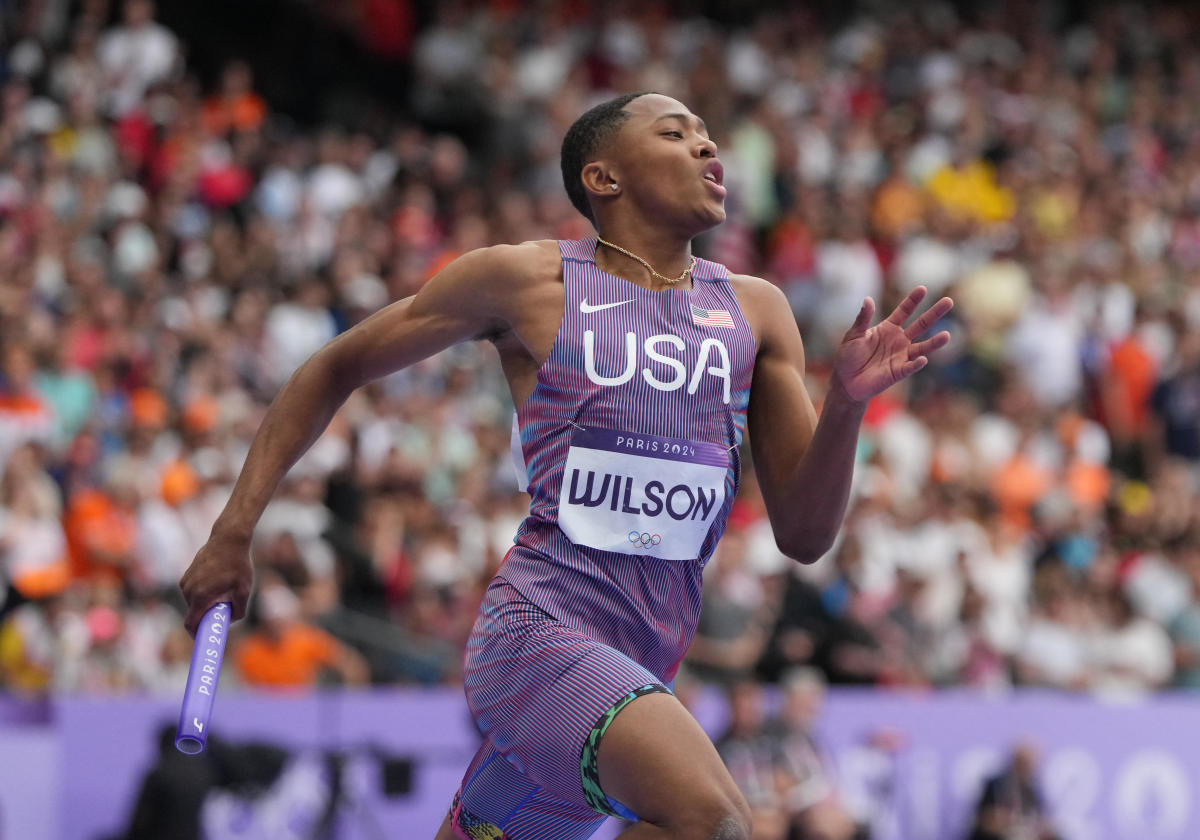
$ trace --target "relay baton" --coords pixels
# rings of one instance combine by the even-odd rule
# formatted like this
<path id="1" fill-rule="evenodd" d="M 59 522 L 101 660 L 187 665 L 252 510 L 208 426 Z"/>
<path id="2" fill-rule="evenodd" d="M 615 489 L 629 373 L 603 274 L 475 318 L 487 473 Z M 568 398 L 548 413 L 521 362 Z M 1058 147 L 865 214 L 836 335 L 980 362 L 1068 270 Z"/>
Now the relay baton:
<path id="1" fill-rule="evenodd" d="M 175 741 L 176 748 L 185 754 L 194 755 L 204 750 L 209 732 L 209 725 L 231 618 L 231 602 L 221 602 L 212 607 L 204 614 L 197 631 Z"/>

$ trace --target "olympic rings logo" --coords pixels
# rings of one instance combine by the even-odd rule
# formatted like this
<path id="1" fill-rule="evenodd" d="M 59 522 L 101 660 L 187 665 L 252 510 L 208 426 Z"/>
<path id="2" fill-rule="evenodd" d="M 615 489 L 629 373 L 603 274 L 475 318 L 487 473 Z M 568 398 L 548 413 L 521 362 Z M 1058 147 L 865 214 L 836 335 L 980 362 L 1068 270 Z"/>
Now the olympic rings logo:
<path id="1" fill-rule="evenodd" d="M 651 534 L 644 532 L 639 532 L 635 530 L 631 530 L 628 534 L 628 540 L 633 544 L 642 548 L 647 548 L 660 545 L 662 539 L 659 534 Z"/>

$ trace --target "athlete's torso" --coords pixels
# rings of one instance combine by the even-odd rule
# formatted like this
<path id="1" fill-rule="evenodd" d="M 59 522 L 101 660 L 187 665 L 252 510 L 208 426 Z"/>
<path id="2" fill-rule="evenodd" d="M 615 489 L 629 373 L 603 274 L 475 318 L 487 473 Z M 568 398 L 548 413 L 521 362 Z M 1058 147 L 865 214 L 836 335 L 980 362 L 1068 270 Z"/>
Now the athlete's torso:
<path id="1" fill-rule="evenodd" d="M 755 342 L 723 266 L 699 259 L 693 274 L 693 288 L 652 291 L 598 270 L 594 260 L 595 239 L 561 242 L 564 302 L 559 331 L 530 396 L 518 410 L 520 463 L 526 468 L 531 509 L 500 572 L 526 597 L 563 622 L 620 649 L 666 680 L 671 678 L 691 639 L 699 615 L 701 572 L 723 530 L 741 477 L 739 453 L 755 355 Z"/>

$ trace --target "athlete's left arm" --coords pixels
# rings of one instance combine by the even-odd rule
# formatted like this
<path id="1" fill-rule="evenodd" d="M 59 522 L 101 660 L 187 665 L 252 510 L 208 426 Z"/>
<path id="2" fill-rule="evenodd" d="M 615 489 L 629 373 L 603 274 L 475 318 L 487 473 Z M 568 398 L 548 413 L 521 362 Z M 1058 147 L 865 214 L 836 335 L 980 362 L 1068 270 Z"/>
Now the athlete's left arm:
<path id="1" fill-rule="evenodd" d="M 804 349 L 790 306 L 780 290 L 764 280 L 734 277 L 741 307 L 755 333 L 758 348 L 748 410 L 750 441 L 757 477 L 779 549 L 801 562 L 815 562 L 832 546 L 846 509 L 860 425 L 870 398 L 925 366 L 929 354 L 949 342 L 949 334 L 943 331 L 923 341 L 916 340 L 953 307 L 950 298 L 942 298 L 906 328 L 905 324 L 927 293 L 922 286 L 912 292 L 886 319 L 871 327 L 875 304 L 869 297 L 835 353 L 829 390 L 819 420 L 804 383 Z"/>

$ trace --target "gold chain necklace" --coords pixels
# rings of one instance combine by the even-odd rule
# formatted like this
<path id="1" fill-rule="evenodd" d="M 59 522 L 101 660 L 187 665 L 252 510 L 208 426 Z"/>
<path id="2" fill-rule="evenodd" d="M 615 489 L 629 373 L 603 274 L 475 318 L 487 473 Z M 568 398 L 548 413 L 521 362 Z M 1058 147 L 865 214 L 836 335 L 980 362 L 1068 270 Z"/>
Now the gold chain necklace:
<path id="1" fill-rule="evenodd" d="M 668 284 L 674 285 L 682 281 L 692 273 L 697 261 L 695 256 L 691 256 L 691 261 L 687 269 L 676 278 L 667 277 L 655 271 L 647 261 L 627 250 L 605 240 L 597 236 L 597 242 L 627 256 L 643 265 L 650 273 L 654 277 Z"/>

